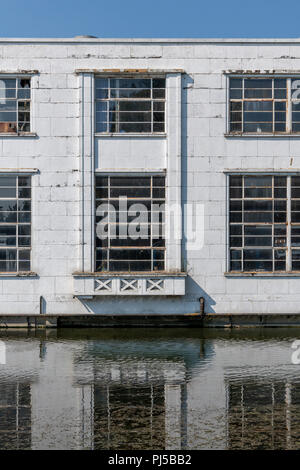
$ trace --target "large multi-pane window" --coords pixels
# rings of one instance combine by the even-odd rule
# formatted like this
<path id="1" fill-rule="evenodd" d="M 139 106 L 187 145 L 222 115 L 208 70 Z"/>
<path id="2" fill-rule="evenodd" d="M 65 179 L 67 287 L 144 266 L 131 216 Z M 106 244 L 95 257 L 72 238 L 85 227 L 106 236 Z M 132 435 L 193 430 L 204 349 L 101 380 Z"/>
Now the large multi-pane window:
<path id="1" fill-rule="evenodd" d="M 96 271 L 161 271 L 165 269 L 165 238 L 164 234 L 165 196 L 165 176 L 96 176 Z"/>
<path id="2" fill-rule="evenodd" d="M 300 176 L 268 175 L 231 175 L 230 180 L 230 213 L 229 217 L 230 257 L 230 270 L 243 272 L 268 271 L 300 271 Z"/>
<path id="3" fill-rule="evenodd" d="M 6 78 L 0 77 L 0 133 L 15 133 L 30 132 L 30 110 L 31 88 L 31 83 L 29 78 Z"/>
<path id="4" fill-rule="evenodd" d="M 165 133 L 165 78 L 96 78 L 95 82 L 96 86 L 95 92 L 96 106 L 96 133 Z"/>
<path id="5" fill-rule="evenodd" d="M 31 247 L 31 177 L 25 176 L 4 175 L 0 177 L 0 272 L 11 272 L 30 271 Z"/>
<path id="6" fill-rule="evenodd" d="M 297 78 L 270 78 L 250 77 L 240 78 L 236 78 L 230 78 L 229 85 L 230 112 L 229 113 L 229 132 L 233 134 L 248 133 L 260 134 L 293 133 L 300 133 L 300 80 Z"/>

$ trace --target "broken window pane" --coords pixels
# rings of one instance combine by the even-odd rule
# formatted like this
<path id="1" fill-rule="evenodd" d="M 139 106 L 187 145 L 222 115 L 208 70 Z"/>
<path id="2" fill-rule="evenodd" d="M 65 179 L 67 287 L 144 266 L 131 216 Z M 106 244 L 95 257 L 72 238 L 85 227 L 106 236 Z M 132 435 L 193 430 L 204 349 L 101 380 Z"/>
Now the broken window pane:
<path id="1" fill-rule="evenodd" d="M 246 175 L 244 176 L 230 176 L 230 199 L 229 203 L 230 239 L 230 266 L 233 271 L 262 271 L 285 270 L 286 256 L 286 251 L 277 248 L 285 248 L 287 240 L 286 235 L 287 205 L 286 194 L 287 176 L 257 175 Z M 275 189 L 283 191 L 283 195 L 275 196 Z M 244 187 L 244 196 L 241 192 Z M 241 251 L 236 251 L 237 247 Z"/>
<path id="2" fill-rule="evenodd" d="M 31 203 L 30 199 L 24 200 L 20 199 L 19 196 L 21 190 L 29 191 L 29 198 L 30 196 L 30 177 L 2 176 L 0 178 L 0 271 L 7 272 L 26 271 L 30 271 L 30 267 L 31 227 L 30 223 L 31 215 Z M 11 247 L 15 248 L 12 251 Z"/>
<path id="3" fill-rule="evenodd" d="M 149 89 L 118 89 L 114 90 L 111 90 L 110 93 L 111 98 L 124 98 L 129 99 L 131 98 L 136 99 L 141 98 L 139 99 L 146 98 L 151 98 L 151 90 Z"/>
<path id="4" fill-rule="evenodd" d="M 259 78 L 253 78 L 247 77 L 242 79 L 230 78 L 230 90 L 229 94 L 230 100 L 230 132 L 235 133 L 245 132 L 258 134 L 262 133 L 287 132 L 287 79 Z"/>
<path id="5" fill-rule="evenodd" d="M 30 132 L 30 79 L 26 78 L 22 79 L 2 79 L 0 81 L 0 133 L 7 133 Z"/>
<path id="6" fill-rule="evenodd" d="M 164 228 L 165 176 L 96 176 L 96 211 L 98 207 L 96 218 L 96 270 L 107 271 L 145 271 L 164 270 L 165 250 Z M 101 212 L 101 206 L 104 202 L 107 208 Z M 101 236 L 104 232 L 104 227 L 106 236 Z"/>
<path id="7" fill-rule="evenodd" d="M 114 78 L 106 79 L 96 78 L 96 119 L 95 126 L 96 132 L 101 133 L 161 133 L 165 132 L 165 78 L 159 78 L 152 79 L 146 78 Z"/>
<path id="8" fill-rule="evenodd" d="M 8 188 L 0 187 L 0 198 L 11 197 L 15 197 L 16 193 L 16 189 L 14 187 Z"/>

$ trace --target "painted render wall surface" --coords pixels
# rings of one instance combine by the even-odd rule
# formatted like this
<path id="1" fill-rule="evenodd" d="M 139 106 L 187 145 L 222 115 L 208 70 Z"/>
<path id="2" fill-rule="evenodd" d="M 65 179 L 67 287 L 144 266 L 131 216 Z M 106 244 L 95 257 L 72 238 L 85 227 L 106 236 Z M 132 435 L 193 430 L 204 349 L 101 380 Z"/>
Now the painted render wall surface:
<path id="1" fill-rule="evenodd" d="M 220 313 L 300 313 L 300 277 L 226 277 L 226 177 L 223 170 L 300 170 L 300 137 L 276 137 L 228 138 L 224 137 L 226 116 L 226 78 L 224 71 L 233 70 L 250 71 L 300 71 L 300 41 L 296 40 L 214 40 L 88 40 L 0 40 L 0 72 L 17 72 L 36 69 L 39 73 L 32 76 L 32 108 L 34 137 L 0 137 L 0 170 L 15 169 L 39 169 L 38 173 L 33 175 L 32 270 L 38 274 L 35 278 L 21 278 L 4 275 L 0 276 L 0 314 L 39 314 L 40 296 L 44 297 L 44 314 L 74 314 L 95 313 L 99 314 L 142 313 L 172 314 L 199 312 L 199 297 L 204 296 L 206 300 L 206 311 Z M 161 70 L 182 69 L 181 102 L 181 175 L 182 203 L 199 202 L 204 204 L 205 237 L 203 248 L 188 252 L 182 246 L 183 270 L 187 271 L 185 296 L 154 296 L 140 297 L 104 296 L 88 300 L 74 298 L 74 281 L 72 273 L 81 270 L 80 219 L 81 212 L 80 113 L 80 76 L 74 72 L 79 69 L 157 69 Z M 165 146 L 156 142 L 160 152 Z"/>

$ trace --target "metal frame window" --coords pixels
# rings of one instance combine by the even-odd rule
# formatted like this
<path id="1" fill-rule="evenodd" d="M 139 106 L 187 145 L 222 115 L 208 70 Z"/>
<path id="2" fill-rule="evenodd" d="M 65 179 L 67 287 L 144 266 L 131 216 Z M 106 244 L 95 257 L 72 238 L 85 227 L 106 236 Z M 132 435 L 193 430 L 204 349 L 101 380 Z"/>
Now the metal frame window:
<path id="1" fill-rule="evenodd" d="M 31 270 L 31 176 L 0 175 L 0 272 L 19 272 Z"/>
<path id="2" fill-rule="evenodd" d="M 126 272 L 143 271 L 165 271 L 165 238 L 164 234 L 165 226 L 165 176 L 144 176 L 96 176 L 96 254 L 95 267 L 96 271 Z M 107 237 L 101 240 L 97 233 L 97 227 L 99 223 L 105 224 L 107 229 Z M 137 227 L 141 236 L 131 236 L 131 228 L 136 221 L 136 217 L 141 217 Z M 99 212 L 100 207 L 104 209 Z"/>
<path id="3" fill-rule="evenodd" d="M 289 91 L 290 80 L 286 78 L 255 77 L 237 78 L 230 77 L 229 82 L 229 98 L 230 102 L 229 119 L 229 132 L 234 134 L 237 133 L 253 133 L 258 134 L 263 133 L 286 133 L 290 131 L 288 111 L 290 106 L 288 106 L 290 95 Z"/>
<path id="4" fill-rule="evenodd" d="M 138 77 L 140 78 L 95 78 L 95 97 L 96 103 L 95 118 L 95 127 L 96 133 L 165 133 L 165 101 L 166 81 L 164 77 L 146 78 Z"/>
<path id="5" fill-rule="evenodd" d="M 229 259 L 230 271 L 245 272 L 257 272 L 262 271 L 271 272 L 282 271 L 286 272 L 293 271 L 300 271 L 300 176 L 294 175 L 267 175 L 258 174 L 254 175 L 229 175 L 229 244 L 230 254 Z"/>
<path id="6" fill-rule="evenodd" d="M 300 79 L 296 77 L 280 77 L 275 78 L 269 77 L 256 77 L 229 77 L 229 127 L 228 132 L 233 134 L 300 134 Z"/>
<path id="7" fill-rule="evenodd" d="M 0 76 L 0 133 L 12 133 L 14 134 L 30 132 L 31 84 L 30 78 L 5 78 Z"/>

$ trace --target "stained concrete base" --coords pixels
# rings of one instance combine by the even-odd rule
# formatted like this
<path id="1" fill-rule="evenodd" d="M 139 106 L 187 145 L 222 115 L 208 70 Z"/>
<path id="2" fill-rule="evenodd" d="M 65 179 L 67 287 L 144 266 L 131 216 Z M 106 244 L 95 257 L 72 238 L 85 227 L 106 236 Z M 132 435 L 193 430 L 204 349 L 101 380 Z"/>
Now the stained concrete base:
<path id="1" fill-rule="evenodd" d="M 38 315 L 28 316 L 24 315 L 14 316 L 0 316 L 0 328 L 26 328 L 30 329 L 45 328 L 74 328 L 78 327 L 82 328 L 87 327 L 104 328 L 115 327 L 119 328 L 138 327 L 172 327 L 225 328 L 254 327 L 300 327 L 300 315 L 290 314 L 246 314 L 242 315 L 238 314 L 210 314 L 160 315 L 155 315 L 66 315 Z"/>

